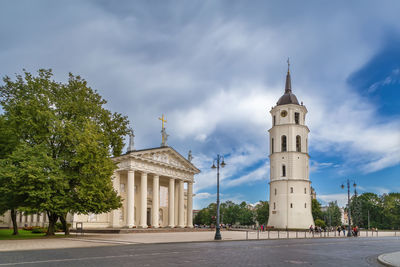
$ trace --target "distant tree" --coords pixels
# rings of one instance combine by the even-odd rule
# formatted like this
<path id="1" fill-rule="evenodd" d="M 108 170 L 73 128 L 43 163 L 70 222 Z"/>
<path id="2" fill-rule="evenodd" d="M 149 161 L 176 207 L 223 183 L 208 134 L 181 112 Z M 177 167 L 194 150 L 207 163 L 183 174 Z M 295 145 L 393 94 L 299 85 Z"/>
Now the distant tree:
<path id="1" fill-rule="evenodd" d="M 18 75 L 14 82 L 8 76 L 3 79 L 4 85 L 0 86 L 0 103 L 4 111 L 4 117 L 19 143 L 24 143 L 32 149 L 39 149 L 53 160 L 47 166 L 43 166 L 42 172 L 57 175 L 57 179 L 49 179 L 49 183 L 53 183 L 51 190 L 43 189 L 42 193 L 31 196 L 23 205 L 25 209 L 46 211 L 49 221 L 48 235 L 54 235 L 54 226 L 59 217 L 67 235 L 69 230 L 65 220 L 68 212 L 85 214 L 107 212 L 121 206 L 120 200 L 112 186 L 111 176 L 116 166 L 110 157 L 121 155 L 123 144 L 123 136 L 128 133 L 128 122 L 127 118 L 117 113 L 112 113 L 104 107 L 106 101 L 95 91 L 88 87 L 86 81 L 77 76 L 70 74 L 68 82 L 64 84 L 53 81 L 51 70 L 39 70 L 37 77 L 25 71 L 24 76 Z"/>
<path id="2" fill-rule="evenodd" d="M 227 201 L 221 205 L 224 208 L 220 210 L 222 211 L 223 223 L 233 225 L 239 222 L 240 209 L 238 205 L 231 201 Z"/>
<path id="3" fill-rule="evenodd" d="M 323 219 L 323 215 L 321 209 L 321 204 L 317 201 L 319 200 L 313 199 L 312 200 L 312 215 L 314 219 L 314 221 L 318 219 Z"/>
<path id="4" fill-rule="evenodd" d="M 327 212 L 322 212 L 322 215 L 325 219 L 325 223 L 330 226 L 338 226 L 342 224 L 341 219 L 341 213 L 336 201 L 333 201 L 328 204 Z"/>
<path id="5" fill-rule="evenodd" d="M 315 222 L 315 226 L 318 226 L 323 228 L 327 226 L 326 225 L 324 221 L 320 219 L 316 219 Z"/>
<path id="6" fill-rule="evenodd" d="M 268 201 L 260 201 L 256 206 L 255 208 L 256 220 L 259 224 L 267 224 L 269 216 L 269 205 Z"/>
<path id="7" fill-rule="evenodd" d="M 248 208 L 248 204 L 247 203 L 243 201 L 239 206 L 240 209 L 239 214 L 239 221 L 241 225 L 253 225 L 255 224 L 254 217 L 254 212 Z"/>

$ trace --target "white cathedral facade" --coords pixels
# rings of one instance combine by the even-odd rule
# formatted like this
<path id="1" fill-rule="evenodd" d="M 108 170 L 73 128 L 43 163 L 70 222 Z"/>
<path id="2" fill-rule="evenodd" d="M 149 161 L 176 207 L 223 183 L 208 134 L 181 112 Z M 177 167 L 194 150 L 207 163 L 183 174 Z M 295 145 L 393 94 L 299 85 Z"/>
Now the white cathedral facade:
<path id="1" fill-rule="evenodd" d="M 282 229 L 308 229 L 310 225 L 314 225 L 311 209 L 311 192 L 309 176 L 309 168 L 308 137 L 309 129 L 306 124 L 306 118 L 307 110 L 303 103 L 299 104 L 296 96 L 292 93 L 290 72 L 288 68 L 286 79 L 285 93 L 278 101 L 276 105 L 270 111 L 272 118 L 272 127 L 269 131 L 270 145 L 270 152 L 269 156 L 270 160 L 270 191 L 269 214 L 268 227 Z"/>

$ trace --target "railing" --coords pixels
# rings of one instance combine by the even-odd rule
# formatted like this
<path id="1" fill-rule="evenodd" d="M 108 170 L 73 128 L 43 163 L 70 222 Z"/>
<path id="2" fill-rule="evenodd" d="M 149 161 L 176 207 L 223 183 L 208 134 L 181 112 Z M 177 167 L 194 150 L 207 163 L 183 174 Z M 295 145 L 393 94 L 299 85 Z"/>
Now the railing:
<path id="1" fill-rule="evenodd" d="M 347 231 L 343 232 L 344 231 L 320 231 L 298 230 L 274 230 L 270 229 L 263 231 L 259 229 L 252 230 L 250 229 L 241 230 L 245 233 L 246 240 L 263 239 L 289 239 L 308 238 L 348 238 Z M 389 231 L 367 230 L 360 230 L 356 236 L 352 233 L 352 238 L 361 237 L 400 237 L 398 230 Z"/>

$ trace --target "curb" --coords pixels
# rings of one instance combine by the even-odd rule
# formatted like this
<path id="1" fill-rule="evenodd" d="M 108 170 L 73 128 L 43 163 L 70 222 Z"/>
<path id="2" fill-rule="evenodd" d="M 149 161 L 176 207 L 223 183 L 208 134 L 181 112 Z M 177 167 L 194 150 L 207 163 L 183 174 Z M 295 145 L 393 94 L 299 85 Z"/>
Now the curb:
<path id="1" fill-rule="evenodd" d="M 379 255 L 377 259 L 379 263 L 385 266 L 394 267 L 399 267 L 400 265 L 392 264 L 394 263 L 385 260 L 384 257 L 390 254 L 394 254 L 392 253 L 387 253 Z M 395 251 L 394 253 L 396 253 Z"/>

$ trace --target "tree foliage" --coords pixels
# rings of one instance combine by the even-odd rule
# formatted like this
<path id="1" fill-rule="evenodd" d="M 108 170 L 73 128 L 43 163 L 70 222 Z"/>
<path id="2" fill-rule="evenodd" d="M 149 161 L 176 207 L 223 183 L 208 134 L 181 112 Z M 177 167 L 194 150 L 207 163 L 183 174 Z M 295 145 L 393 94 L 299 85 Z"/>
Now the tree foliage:
<path id="1" fill-rule="evenodd" d="M 0 118 L 0 128 L 6 130 L 0 134 L 0 140 L 9 140 L 0 146 L 0 158 L 4 160 L 1 172 L 7 175 L 0 177 L 2 183 L 8 191 L 14 184 L 4 177 L 14 177 L 17 183 L 26 182 L 31 188 L 22 187 L 19 191 L 24 197 L 22 202 L 13 201 L 0 195 L 0 202 L 5 204 L 9 209 L 13 207 L 37 212 L 44 211 L 49 215 L 49 234 L 54 234 L 54 225 L 59 217 L 63 223 L 67 233 L 68 231 L 65 221 L 68 212 L 85 214 L 107 212 L 121 206 L 120 200 L 112 186 L 111 176 L 116 166 L 110 157 L 120 155 L 123 147 L 123 136 L 128 133 L 128 122 L 127 118 L 118 113 L 112 113 L 104 107 L 106 101 L 95 91 L 87 86 L 87 82 L 80 77 L 70 74 L 67 83 L 58 83 L 52 80 L 52 70 L 39 70 L 37 77 L 27 72 L 23 75 L 17 75 L 15 82 L 8 77 L 3 78 L 4 84 L 0 88 L 0 103 L 5 113 Z M 37 162 L 35 171 L 30 165 Z M 24 166 L 23 170 L 18 170 L 17 166 Z M 38 184 L 31 184 L 36 180 L 42 182 Z M 8 162 L 12 162 L 9 167 L 4 166 Z M 31 156 L 25 157 L 29 152 L 33 152 Z"/>
<path id="2" fill-rule="evenodd" d="M 317 201 L 319 200 L 313 199 L 312 200 L 312 215 L 314 219 L 314 221 L 318 219 L 323 219 L 323 215 L 321 209 L 321 204 Z"/>

